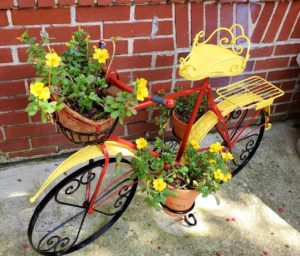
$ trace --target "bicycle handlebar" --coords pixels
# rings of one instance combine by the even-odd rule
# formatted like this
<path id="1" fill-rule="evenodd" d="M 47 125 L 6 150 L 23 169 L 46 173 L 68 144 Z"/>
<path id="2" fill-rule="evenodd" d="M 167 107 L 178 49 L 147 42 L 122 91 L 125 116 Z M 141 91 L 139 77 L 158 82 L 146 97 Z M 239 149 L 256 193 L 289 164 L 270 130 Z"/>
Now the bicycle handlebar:
<path id="1" fill-rule="evenodd" d="M 166 99 L 157 95 L 151 95 L 150 94 L 149 99 L 159 104 L 165 105 L 168 108 L 174 108 L 175 104 L 175 101 L 172 99 Z"/>

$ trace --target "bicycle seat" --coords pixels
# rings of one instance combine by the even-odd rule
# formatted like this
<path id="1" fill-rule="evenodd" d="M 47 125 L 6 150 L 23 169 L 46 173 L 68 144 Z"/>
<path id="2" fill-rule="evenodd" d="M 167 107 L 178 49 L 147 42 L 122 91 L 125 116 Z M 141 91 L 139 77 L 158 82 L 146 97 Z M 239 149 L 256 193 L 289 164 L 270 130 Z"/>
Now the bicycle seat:
<path id="1" fill-rule="evenodd" d="M 217 29 L 203 42 L 199 42 L 199 39 L 204 37 L 204 31 L 199 32 L 195 37 L 193 41 L 193 45 L 191 51 L 187 57 L 180 59 L 179 74 L 186 79 L 191 81 L 200 80 L 207 77 L 226 76 L 232 76 L 241 74 L 244 70 L 248 59 L 249 59 L 250 43 L 249 38 L 244 35 L 244 31 L 242 26 L 238 24 L 234 24 L 231 28 L 221 28 Z M 218 45 L 208 44 L 212 37 L 222 32 L 222 35 L 226 35 L 226 37 L 221 38 Z M 245 51 L 242 45 L 238 44 L 238 40 L 246 41 L 247 45 L 247 49 Z M 235 28 L 239 28 L 242 34 L 235 36 L 233 32 Z"/>

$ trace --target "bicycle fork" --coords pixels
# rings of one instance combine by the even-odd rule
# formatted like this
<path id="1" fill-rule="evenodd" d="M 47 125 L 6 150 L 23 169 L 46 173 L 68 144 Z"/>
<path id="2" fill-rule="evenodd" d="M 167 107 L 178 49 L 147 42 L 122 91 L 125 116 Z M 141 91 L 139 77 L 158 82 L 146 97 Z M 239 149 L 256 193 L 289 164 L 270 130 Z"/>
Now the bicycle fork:
<path id="1" fill-rule="evenodd" d="M 88 215 L 92 215 L 95 209 L 93 207 L 99 191 L 104 178 L 106 173 L 109 162 L 109 154 L 107 149 L 104 143 L 100 143 L 99 146 L 101 147 L 104 157 L 104 165 L 103 167 L 99 178 L 97 184 L 90 202 L 88 208 L 87 213 Z M 88 202 L 90 194 L 90 185 L 87 185 L 86 190 L 86 195 L 85 202 Z"/>

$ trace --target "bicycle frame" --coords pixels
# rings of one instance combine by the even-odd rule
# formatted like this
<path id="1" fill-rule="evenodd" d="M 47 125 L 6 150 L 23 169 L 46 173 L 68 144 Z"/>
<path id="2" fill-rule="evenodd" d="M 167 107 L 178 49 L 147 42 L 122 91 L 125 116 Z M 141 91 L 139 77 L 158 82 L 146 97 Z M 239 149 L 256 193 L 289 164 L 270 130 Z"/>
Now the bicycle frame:
<path id="1" fill-rule="evenodd" d="M 224 118 L 215 101 L 212 94 L 212 90 L 207 77 L 201 84 L 192 88 L 187 89 L 177 92 L 166 95 L 163 97 L 168 100 L 175 99 L 198 91 L 198 95 L 191 116 L 190 120 L 186 129 L 177 154 L 176 161 L 180 161 L 187 143 L 190 132 L 195 120 L 204 96 L 206 95 L 207 101 L 206 111 L 211 110 L 216 114 L 222 125 L 217 124 L 216 127 L 217 130 L 224 140 L 229 148 L 231 148 L 233 144 L 230 138 L 227 125 Z M 105 160 L 104 166 L 103 167 L 91 200 L 87 213 L 92 214 L 95 209 L 100 203 L 96 201 L 102 194 L 98 195 L 102 182 L 106 172 L 109 160 L 109 154 L 104 143 L 99 144 L 102 150 Z M 110 72 L 107 79 L 125 91 L 132 92 L 133 88 L 119 80 L 116 72 Z M 149 95 L 147 100 L 133 107 L 137 110 L 142 110 L 157 103 L 150 99 L 154 96 Z M 120 143 L 125 145 L 135 150 L 136 150 L 136 145 L 133 143 L 115 136 L 110 136 L 109 139 Z M 87 186 L 86 197 L 86 202 L 89 200 L 90 192 Z M 150 151 L 152 155 L 158 156 L 159 154 L 153 151 Z"/>

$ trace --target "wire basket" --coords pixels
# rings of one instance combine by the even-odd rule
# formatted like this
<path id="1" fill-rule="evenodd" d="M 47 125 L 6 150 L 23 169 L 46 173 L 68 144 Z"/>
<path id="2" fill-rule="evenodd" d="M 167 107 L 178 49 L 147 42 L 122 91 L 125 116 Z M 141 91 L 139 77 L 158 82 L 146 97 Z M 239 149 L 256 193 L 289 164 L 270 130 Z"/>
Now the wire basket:
<path id="1" fill-rule="evenodd" d="M 80 144 L 84 146 L 89 145 L 93 145 L 101 143 L 107 140 L 111 134 L 114 130 L 118 121 L 118 119 L 115 120 L 111 126 L 104 130 L 100 131 L 96 133 L 87 133 L 77 132 L 66 127 L 57 119 L 55 115 L 54 114 L 54 118 L 62 133 L 72 142 L 76 144 Z"/>

